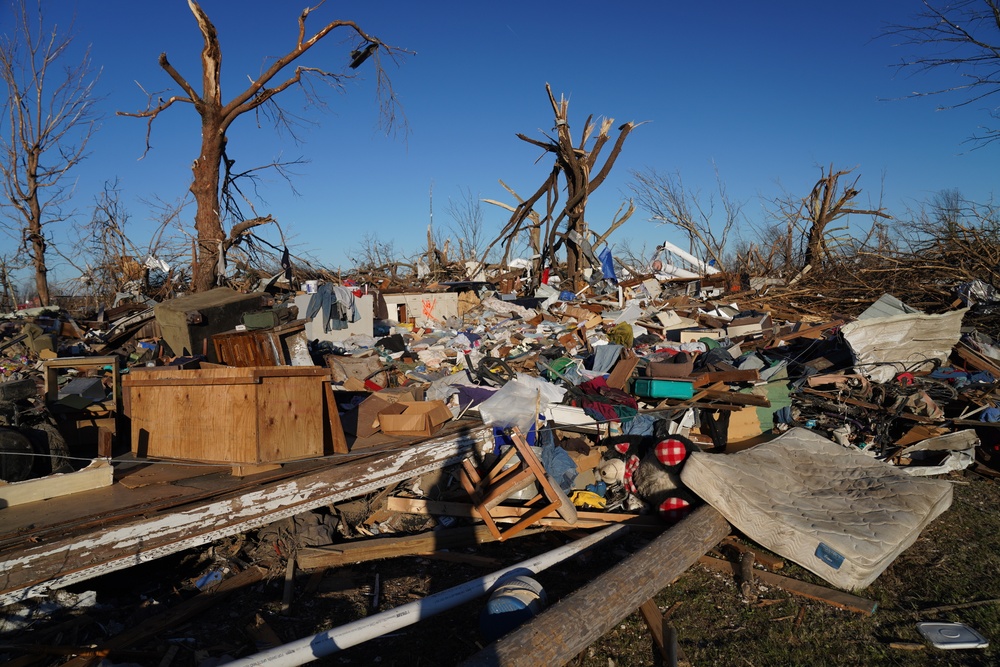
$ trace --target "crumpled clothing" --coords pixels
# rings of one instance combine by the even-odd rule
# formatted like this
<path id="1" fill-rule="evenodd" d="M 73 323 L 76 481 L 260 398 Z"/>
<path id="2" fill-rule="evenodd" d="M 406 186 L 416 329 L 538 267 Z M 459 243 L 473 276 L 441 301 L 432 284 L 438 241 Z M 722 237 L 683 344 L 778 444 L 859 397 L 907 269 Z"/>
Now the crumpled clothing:
<path id="1" fill-rule="evenodd" d="M 991 407 L 986 409 L 981 413 L 980 418 L 980 422 L 988 422 L 992 423 L 1000 421 L 1000 408 L 995 407 Z"/>
<path id="2" fill-rule="evenodd" d="M 602 374 L 609 372 L 618 360 L 621 354 L 622 346 L 616 344 L 596 345 L 594 349 L 593 371 Z"/>
<path id="3" fill-rule="evenodd" d="M 355 322 L 361 319 L 356 305 L 355 294 L 346 288 L 325 283 L 319 286 L 308 302 L 305 315 L 306 319 L 312 319 L 318 314 L 322 313 L 322 324 L 324 333 L 334 330 L 346 329 L 349 322 Z"/>
<path id="4" fill-rule="evenodd" d="M 650 415 L 637 414 L 628 424 L 623 427 L 622 432 L 627 435 L 646 436 L 654 436 L 656 424 L 658 420 L 654 417 Z"/>
<path id="5" fill-rule="evenodd" d="M 635 398 L 623 391 L 608 386 L 604 377 L 597 377 L 578 386 L 569 404 L 581 408 L 590 416 L 601 421 L 612 421 L 626 423 L 638 414 L 638 404 Z"/>
<path id="6" fill-rule="evenodd" d="M 609 342 L 629 348 L 633 347 L 634 338 L 632 326 L 628 322 L 623 322 L 613 327 L 607 334 Z"/>
<path id="7" fill-rule="evenodd" d="M 564 492 L 570 492 L 573 488 L 576 478 L 579 473 L 576 463 L 566 450 L 556 445 L 554 435 L 551 430 L 546 429 L 541 432 L 542 445 L 540 458 L 542 465 L 552 480 L 556 482 Z"/>

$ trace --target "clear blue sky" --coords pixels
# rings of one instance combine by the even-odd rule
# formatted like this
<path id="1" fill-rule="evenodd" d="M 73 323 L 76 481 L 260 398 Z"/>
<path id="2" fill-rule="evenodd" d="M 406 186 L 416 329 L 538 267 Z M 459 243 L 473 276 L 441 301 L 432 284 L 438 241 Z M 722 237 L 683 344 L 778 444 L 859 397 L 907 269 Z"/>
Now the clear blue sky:
<path id="1" fill-rule="evenodd" d="M 622 4 L 584 0 L 574 3 L 374 0 L 352 3 L 329 1 L 309 18 L 314 29 L 332 19 L 352 19 L 387 43 L 417 52 L 390 73 L 409 125 L 408 137 L 386 137 L 378 131 L 371 67 L 363 66 L 342 93 L 328 96 L 330 113 L 309 115 L 319 125 L 303 130 L 299 147 L 245 115 L 230 132 L 230 153 L 244 169 L 281 158 L 310 160 L 297 168 L 296 197 L 283 180 L 269 175 L 260 190 L 268 202 L 257 211 L 272 214 L 293 234 L 296 246 L 333 266 L 348 266 L 366 231 L 395 241 L 398 248 L 412 251 L 424 244 L 433 185 L 434 222 L 440 227 L 450 224 L 445 204 L 468 188 L 474 195 L 511 202 L 499 179 L 527 197 L 543 182 L 552 160 L 515 136 L 516 132 L 542 140 L 554 122 L 543 86 L 569 98 L 570 123 L 577 137 L 588 114 L 644 123 L 631 134 L 611 178 L 591 197 L 587 215 L 593 229 L 603 231 L 627 193 L 631 170 L 679 171 L 687 186 L 709 194 L 715 189 L 714 162 L 730 194 L 752 219 L 760 219 L 761 201 L 788 192 L 805 195 L 819 176 L 819 167 L 858 168 L 863 204 L 884 190 L 884 204 L 896 216 L 944 188 L 958 188 L 967 197 L 982 202 L 995 193 L 999 146 L 973 150 L 962 142 L 989 119 L 982 103 L 958 110 L 935 111 L 943 99 L 884 100 L 940 85 L 942 79 L 899 76 L 891 66 L 906 54 L 889 39 L 875 39 L 887 22 L 907 23 L 921 7 L 917 0 L 845 0 L 833 3 L 793 1 L 747 2 L 642 1 Z M 45 0 L 48 19 L 63 23 L 75 13 L 78 45 L 91 44 L 107 116 L 91 144 L 92 154 L 78 171 L 77 205 L 85 219 L 104 180 L 119 177 L 138 238 L 150 232 L 143 199 L 184 197 L 198 148 L 199 123 L 191 107 L 172 108 L 153 125 L 152 150 L 142 161 L 145 121 L 113 116 L 116 110 L 137 111 L 146 104 L 137 82 L 150 92 L 176 87 L 156 63 L 161 51 L 198 88 L 200 35 L 185 0 Z M 283 54 L 295 43 L 297 14 L 307 1 L 203 0 L 202 5 L 218 29 L 223 51 L 223 97 L 230 99 L 259 71 L 262 57 Z M 636 246 L 678 236 L 646 220 L 641 210 L 611 241 L 632 237 Z M 348 49 L 336 32 L 301 62 L 334 69 L 346 60 Z M 485 206 L 490 239 L 510 216 L 502 209 Z M 300 100 L 287 97 L 293 111 Z"/>

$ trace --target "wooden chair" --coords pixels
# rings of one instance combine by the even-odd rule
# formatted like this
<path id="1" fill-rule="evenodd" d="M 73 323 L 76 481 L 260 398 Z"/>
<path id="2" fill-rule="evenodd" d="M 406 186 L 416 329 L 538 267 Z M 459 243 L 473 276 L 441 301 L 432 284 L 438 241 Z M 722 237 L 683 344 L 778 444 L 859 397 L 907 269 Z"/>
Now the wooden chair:
<path id="1" fill-rule="evenodd" d="M 485 474 L 480 474 L 473 463 L 467 459 L 463 460 L 459 476 L 460 481 L 472 500 L 475 511 L 479 514 L 494 537 L 501 542 L 562 507 L 564 495 L 553 486 L 541 464 L 519 430 L 515 428 L 510 436 L 513 443 Z M 536 483 L 539 493 L 522 505 L 529 510 L 502 532 L 489 512 L 514 494 L 532 485 Z"/>

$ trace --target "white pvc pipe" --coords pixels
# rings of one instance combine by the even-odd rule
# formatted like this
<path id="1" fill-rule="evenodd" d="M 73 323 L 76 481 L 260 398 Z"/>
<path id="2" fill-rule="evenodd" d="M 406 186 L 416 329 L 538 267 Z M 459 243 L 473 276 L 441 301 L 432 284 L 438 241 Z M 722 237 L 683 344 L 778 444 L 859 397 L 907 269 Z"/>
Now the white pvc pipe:
<path id="1" fill-rule="evenodd" d="M 700 274 L 684 269 L 668 263 L 661 263 L 661 270 L 658 272 L 672 277 L 690 279 L 695 279 L 701 277 Z"/>
<path id="2" fill-rule="evenodd" d="M 709 265 L 705 262 L 690 254 L 668 241 L 664 241 L 660 246 L 672 253 L 687 261 L 697 268 L 702 270 L 709 275 L 720 273 L 718 269 Z"/>
<path id="3" fill-rule="evenodd" d="M 627 528 L 619 523 L 569 544 L 472 581 L 345 625 L 225 664 L 229 667 L 291 667 L 301 665 L 410 625 L 486 594 L 499 581 L 509 575 L 532 575 L 583 551 Z"/>

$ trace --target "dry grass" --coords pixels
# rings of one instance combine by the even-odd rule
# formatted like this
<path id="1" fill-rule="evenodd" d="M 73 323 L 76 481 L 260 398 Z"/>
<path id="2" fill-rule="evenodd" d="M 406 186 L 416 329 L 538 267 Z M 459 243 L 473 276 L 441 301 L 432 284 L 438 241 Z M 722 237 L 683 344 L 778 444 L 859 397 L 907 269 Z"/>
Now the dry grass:
<path id="1" fill-rule="evenodd" d="M 665 610 L 677 602 L 683 602 L 672 617 L 682 649 L 692 665 L 801 666 L 995 665 L 1000 663 L 1000 487 L 994 481 L 954 474 L 949 478 L 956 482 L 954 504 L 868 588 L 858 594 L 878 602 L 877 612 L 870 616 L 839 610 L 822 603 L 793 597 L 779 589 L 763 590 L 760 599 L 780 602 L 754 605 L 744 601 L 732 579 L 696 566 L 657 596 L 658 605 Z M 580 664 L 585 667 L 637 667 L 657 664 L 643 620 L 635 613 L 587 650 Z M 992 642 L 986 650 L 939 650 L 926 645 L 915 627 L 919 621 L 960 621 L 972 626 Z M 922 613 L 933 607 L 996 599 L 997 602 L 946 612 Z M 783 574 L 822 585 L 823 581 L 790 563 Z M 891 649 L 890 643 L 918 644 L 919 650 Z"/>

